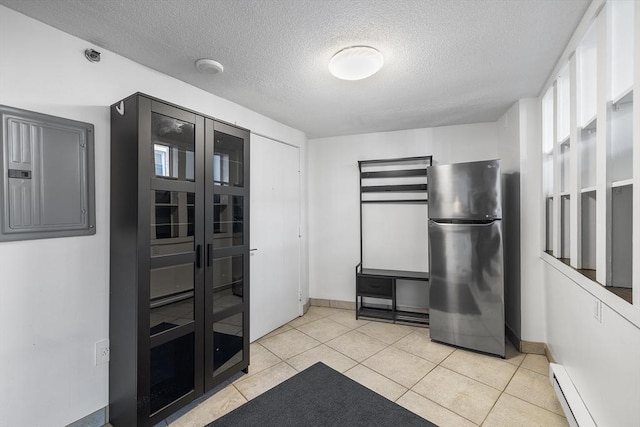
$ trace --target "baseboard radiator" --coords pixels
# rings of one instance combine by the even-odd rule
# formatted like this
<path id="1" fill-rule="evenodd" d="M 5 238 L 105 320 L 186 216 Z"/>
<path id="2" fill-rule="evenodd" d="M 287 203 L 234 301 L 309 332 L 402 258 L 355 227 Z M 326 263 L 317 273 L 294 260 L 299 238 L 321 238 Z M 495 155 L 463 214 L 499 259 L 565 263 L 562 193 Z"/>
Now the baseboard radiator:
<path id="1" fill-rule="evenodd" d="M 586 407 L 564 367 L 558 364 L 550 363 L 549 372 L 550 380 L 569 424 L 572 427 L 595 427 L 596 425 Z"/>

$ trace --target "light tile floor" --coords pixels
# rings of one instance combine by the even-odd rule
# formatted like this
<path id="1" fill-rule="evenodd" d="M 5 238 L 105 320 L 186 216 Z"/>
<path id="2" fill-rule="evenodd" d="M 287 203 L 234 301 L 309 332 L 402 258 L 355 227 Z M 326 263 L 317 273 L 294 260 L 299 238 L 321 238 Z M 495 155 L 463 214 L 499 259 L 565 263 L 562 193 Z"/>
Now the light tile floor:
<path id="1" fill-rule="evenodd" d="M 387 398 L 442 427 L 457 426 L 564 426 L 568 425 L 548 379 L 548 362 L 545 356 L 519 353 L 511 344 L 507 343 L 507 356 L 505 360 L 430 342 L 428 328 L 408 326 L 356 319 L 354 311 L 312 306 L 305 316 L 298 318 L 251 344 L 249 374 L 240 377 L 211 396 L 160 424 L 175 427 L 201 427 L 236 408 L 315 363 L 320 361 Z"/>

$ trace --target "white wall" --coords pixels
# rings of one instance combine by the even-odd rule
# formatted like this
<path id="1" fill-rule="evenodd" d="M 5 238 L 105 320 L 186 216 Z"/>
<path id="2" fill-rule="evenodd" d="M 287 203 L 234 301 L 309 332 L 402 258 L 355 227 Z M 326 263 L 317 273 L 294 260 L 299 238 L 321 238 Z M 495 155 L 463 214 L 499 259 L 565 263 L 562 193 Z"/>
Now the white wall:
<path id="1" fill-rule="evenodd" d="M 593 418 L 599 426 L 640 426 L 640 312 L 568 266 L 542 253 L 543 227 L 541 124 L 540 120 L 541 104 L 539 99 L 519 100 L 521 189 L 521 339 L 528 341 L 547 343 L 556 361 L 564 365 Z M 593 317 L 594 306 L 598 302 L 602 304 L 602 324 Z"/>
<path id="2" fill-rule="evenodd" d="M 523 126 L 521 132 L 530 134 L 532 143 L 526 151 L 529 161 L 523 164 L 530 168 L 528 174 L 531 178 L 525 186 L 531 196 L 530 200 L 522 199 L 523 225 L 530 227 L 529 237 L 522 233 L 523 249 L 523 339 L 546 342 L 556 361 L 564 366 L 597 426 L 640 426 L 640 316 L 640 307 L 633 306 L 563 263 L 542 251 L 543 221 L 541 137 L 535 137 L 532 129 L 529 133 Z M 572 55 L 603 4 L 603 0 L 593 0 L 543 88 L 548 88 Z M 601 321 L 593 316 L 601 306 Z M 536 114 L 530 108 L 528 113 L 534 123 Z M 537 113 L 539 118 L 542 104 L 538 102 Z M 540 331 L 538 324 L 543 324 L 544 331 Z M 535 289 L 543 287 L 542 294 Z M 594 164 L 607 159 L 598 159 Z"/>
<path id="3" fill-rule="evenodd" d="M 540 102 L 536 99 L 519 100 L 520 148 L 520 201 L 521 283 L 520 293 L 521 309 L 521 339 L 533 342 L 546 342 L 546 322 L 544 298 L 544 289 L 542 285 L 542 262 L 540 255 L 543 234 L 542 225 L 543 221 L 541 164 L 542 160 Z"/>
<path id="4" fill-rule="evenodd" d="M 499 156 L 501 160 L 502 186 L 502 215 L 504 250 L 504 290 L 505 322 L 510 332 L 520 339 L 521 335 L 521 307 L 520 296 L 521 292 L 520 239 L 520 105 L 517 101 L 497 122 Z"/>
<path id="5" fill-rule="evenodd" d="M 477 124 L 325 138 L 309 140 L 309 285 L 310 298 L 355 301 L 355 267 L 359 261 L 359 191 L 358 160 L 432 155 L 435 162 L 440 164 L 498 158 L 496 123 Z M 423 249 L 426 254 L 426 225 L 423 236 Z M 396 246 L 389 246 L 389 253 L 393 254 Z M 372 269 L 378 266 L 366 265 Z"/>
<path id="6" fill-rule="evenodd" d="M 545 289 L 546 321 L 547 326 L 546 335 L 552 353 L 559 363 L 564 365 L 587 408 L 598 426 L 640 426 L 640 322 L 628 320 L 607 303 L 602 303 L 602 320 L 601 324 L 594 316 L 594 303 L 601 301 L 608 291 L 601 289 L 602 295 L 595 295 L 577 283 L 580 277 L 571 278 L 571 274 L 580 275 L 567 266 L 555 264 L 559 262 L 549 256 L 550 264 L 543 261 L 543 281 Z"/>
<path id="7" fill-rule="evenodd" d="M 540 137 L 540 105 L 538 99 L 532 98 L 518 101 L 497 121 L 499 148 L 499 154 L 502 161 L 503 185 L 509 191 L 505 191 L 505 322 L 520 340 L 539 342 L 545 342 L 545 323 L 544 289 L 542 285 L 542 262 L 540 258 L 542 217 L 540 208 L 541 192 L 541 170 L 538 164 L 541 160 Z"/>
<path id="8" fill-rule="evenodd" d="M 0 6 L 0 103 L 6 105 L 95 124 L 95 153 L 97 232 L 95 236 L 0 243 L 0 426 L 64 426 L 108 405 L 108 365 L 94 366 L 94 342 L 108 337 L 109 299 L 109 149 L 110 131 L 109 105 L 135 92 L 142 92 L 301 147 L 302 157 L 306 159 L 306 138 L 303 133 L 102 49 L 102 63 L 89 63 L 83 56 L 84 49 L 95 46 Z M 307 218 L 304 206 L 302 218 Z"/>

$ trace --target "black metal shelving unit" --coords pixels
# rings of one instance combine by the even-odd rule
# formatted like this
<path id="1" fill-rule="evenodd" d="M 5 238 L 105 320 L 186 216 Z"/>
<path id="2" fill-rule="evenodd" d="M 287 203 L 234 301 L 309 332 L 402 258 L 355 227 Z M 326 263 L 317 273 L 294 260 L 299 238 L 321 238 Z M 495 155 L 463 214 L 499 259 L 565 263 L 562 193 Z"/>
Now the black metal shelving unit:
<path id="1" fill-rule="evenodd" d="M 429 274 L 424 272 L 378 269 L 363 266 L 363 206 L 371 204 L 427 204 L 427 167 L 432 164 L 432 156 L 421 156 L 389 159 L 364 160 L 358 162 L 360 177 L 360 263 L 355 267 L 356 287 L 356 318 L 362 317 L 373 318 L 396 322 L 428 324 L 429 317 L 427 312 L 419 312 L 398 310 L 396 303 L 397 280 L 406 280 L 422 282 L 426 285 L 429 279 Z M 382 306 L 365 303 L 365 298 L 375 298 L 379 300 L 387 300 L 388 304 Z"/>

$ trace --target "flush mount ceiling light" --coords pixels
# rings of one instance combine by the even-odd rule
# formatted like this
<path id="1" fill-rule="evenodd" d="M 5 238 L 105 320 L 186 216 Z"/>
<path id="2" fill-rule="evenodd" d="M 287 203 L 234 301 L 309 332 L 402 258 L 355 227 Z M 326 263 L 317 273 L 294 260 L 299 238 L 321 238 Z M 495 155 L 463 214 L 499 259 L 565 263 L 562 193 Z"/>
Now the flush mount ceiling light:
<path id="1" fill-rule="evenodd" d="M 220 63 L 211 59 L 205 59 L 200 59 L 195 62 L 196 69 L 201 73 L 206 74 L 213 74 L 222 73 L 224 69 L 223 65 Z"/>
<path id="2" fill-rule="evenodd" d="M 380 70 L 384 63 L 384 59 L 381 53 L 377 49 L 367 46 L 352 46 L 341 50 L 334 55 L 329 62 L 329 70 L 335 77 L 345 80 L 358 80 L 366 78 L 374 74 Z"/>

